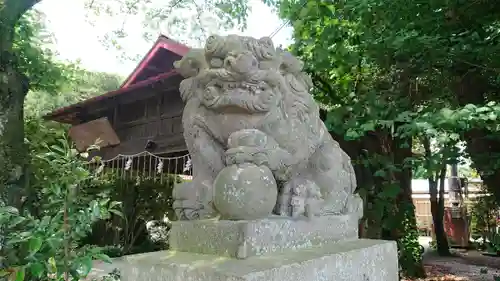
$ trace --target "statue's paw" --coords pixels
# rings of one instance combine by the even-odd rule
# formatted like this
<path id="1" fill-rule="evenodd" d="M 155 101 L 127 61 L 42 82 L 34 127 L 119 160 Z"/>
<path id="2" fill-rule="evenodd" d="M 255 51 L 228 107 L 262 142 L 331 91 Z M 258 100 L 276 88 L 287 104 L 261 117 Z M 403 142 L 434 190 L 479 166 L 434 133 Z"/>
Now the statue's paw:
<path id="1" fill-rule="evenodd" d="M 228 149 L 225 153 L 225 161 L 227 166 L 236 164 L 252 163 L 258 166 L 265 165 L 267 166 L 268 161 L 266 156 L 262 149 L 255 147 L 251 147 L 239 146 L 241 147 L 232 148 Z"/>
<path id="2" fill-rule="evenodd" d="M 185 200 L 178 200 L 173 202 L 173 207 L 174 211 L 178 220 L 195 220 L 212 218 L 217 215 L 213 208 L 207 203 L 202 203 L 193 201 Z"/>
<path id="3" fill-rule="evenodd" d="M 276 179 L 280 181 L 289 181 L 292 176 L 293 166 L 293 159 L 292 155 L 288 152 L 280 148 L 279 148 L 268 151 L 266 154 L 266 158 L 268 166 L 274 174 Z"/>
<path id="4" fill-rule="evenodd" d="M 186 200 L 175 200 L 172 205 L 178 220 L 195 220 L 200 219 L 200 215 L 199 212 L 203 207 L 198 203 L 192 201 Z"/>
<path id="5" fill-rule="evenodd" d="M 193 181 L 188 182 L 183 182 L 175 185 L 172 193 L 173 203 L 173 208 L 178 220 L 194 220 L 214 217 L 216 214 L 214 210 L 211 206 L 211 185 L 201 183 L 197 184 Z"/>

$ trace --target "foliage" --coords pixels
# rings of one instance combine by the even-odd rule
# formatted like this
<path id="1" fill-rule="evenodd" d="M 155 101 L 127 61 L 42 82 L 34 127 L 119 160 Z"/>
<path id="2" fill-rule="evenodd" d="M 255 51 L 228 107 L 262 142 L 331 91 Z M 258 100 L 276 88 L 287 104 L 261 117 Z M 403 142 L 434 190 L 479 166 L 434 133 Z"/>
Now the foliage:
<path id="1" fill-rule="evenodd" d="M 127 37 L 138 24 L 142 25 L 141 33 L 146 40 L 151 41 L 157 38 L 158 32 L 173 38 L 178 38 L 184 43 L 190 46 L 198 46 L 207 39 L 208 35 L 235 30 L 242 30 L 246 28 L 246 19 L 251 9 L 249 1 L 243 0 L 159 0 L 139 1 L 133 0 L 117 1 L 95 0 L 85 0 L 88 14 L 91 22 L 96 25 L 100 25 L 100 20 L 106 19 L 107 29 L 101 36 L 103 43 L 107 46 L 123 51 L 127 43 Z M 277 0 L 264 0 L 263 2 L 269 5 L 276 5 Z M 109 27 L 109 16 L 114 18 L 113 25 Z M 125 58 L 131 54 L 124 54 Z"/>
<path id="2" fill-rule="evenodd" d="M 378 65 L 395 67 L 406 71 L 405 75 L 414 81 L 414 90 L 407 92 L 419 107 L 412 111 L 418 114 L 427 108 L 439 108 L 443 118 L 437 125 L 444 126 L 467 142 L 467 147 L 474 164 L 486 182 L 497 170 L 498 157 L 490 150 L 484 151 L 486 146 L 497 147 L 498 128 L 491 128 L 498 116 L 496 112 L 485 114 L 478 118 L 474 114 L 488 111 L 489 105 L 498 102 L 498 63 L 493 59 L 500 50 L 496 15 L 500 12 L 491 1 L 485 1 L 470 3 L 453 3 L 445 1 L 437 1 L 427 5 L 415 2 L 393 1 L 357 1 L 341 4 L 345 18 L 356 19 L 363 31 L 362 40 L 367 46 L 368 56 L 374 58 Z M 461 113 L 472 112 L 471 116 Z M 490 186 L 496 194 L 495 186 Z M 427 119 L 428 113 L 421 116 Z"/>
<path id="3" fill-rule="evenodd" d="M 417 228 L 414 226 L 416 225 L 413 206 L 406 206 L 405 217 L 402 221 L 403 226 L 397 226 L 404 234 L 401 238 L 397 240 L 398 244 L 399 254 L 399 260 L 400 272 L 405 276 L 417 276 L 421 275 L 419 267 L 414 265 L 410 266 L 416 262 L 420 261 L 423 253 L 422 248 L 419 242 L 418 238 L 419 236 Z"/>
<path id="4" fill-rule="evenodd" d="M 294 28 L 295 43 L 290 49 L 304 60 L 306 69 L 312 76 L 316 89 L 315 96 L 327 113 L 326 120 L 330 130 L 357 165 L 360 192 L 368 202 L 365 214 L 366 221 L 372 229 L 379 225 L 388 232 L 395 227 L 402 231 L 405 211 L 400 205 L 408 202 L 410 166 L 428 162 L 426 174 L 435 176 L 445 163 L 455 162 L 461 157 L 471 156 L 474 164 L 483 178 L 498 171 L 498 157 L 493 153 L 480 163 L 479 155 L 484 146 L 493 147 L 493 143 L 479 144 L 478 138 L 490 139 L 497 133 L 498 100 L 495 88 L 498 80 L 497 63 L 491 60 L 500 51 L 494 14 L 498 9 L 489 10 L 488 16 L 478 16 L 484 7 L 492 8 L 493 2 L 457 3 L 438 1 L 430 4 L 402 1 L 303 1 L 283 0 L 280 5 L 281 16 L 291 21 Z M 423 138 L 439 143 L 440 148 L 427 155 L 411 153 L 412 146 Z M 400 248 L 410 256 L 415 252 L 414 241 L 392 233 L 391 238 L 400 240 Z M 420 261 L 416 256 L 413 261 L 402 261 L 403 270 L 409 271 Z M 461 141 L 467 141 L 467 151 L 456 150 Z M 464 11 L 470 10 L 477 14 L 474 18 Z M 472 100 L 476 97 L 488 96 L 478 102 Z M 492 87 L 485 90 L 484 83 Z M 477 138 L 471 134 L 475 130 Z"/>
<path id="5" fill-rule="evenodd" d="M 487 249 L 488 252 L 491 253 L 498 255 L 500 255 L 500 233 L 496 232 L 492 232 L 489 236 L 489 241 Z"/>
<path id="6" fill-rule="evenodd" d="M 62 84 L 58 93 L 52 94 L 42 91 L 32 91 L 28 93 L 25 102 L 25 109 L 27 117 L 39 117 L 50 112 L 55 109 L 74 104 L 119 88 L 123 79 L 120 76 L 108 73 L 90 72 L 75 66 L 71 66 L 73 69 L 70 77 Z"/>
<path id="7" fill-rule="evenodd" d="M 174 183 L 183 181 L 177 176 L 168 175 L 160 182 L 139 173 L 132 178 L 128 177 L 121 177 L 115 173 L 107 172 L 108 179 L 103 183 L 87 187 L 86 192 L 93 196 L 103 193 L 112 200 L 121 202 L 120 211 L 124 216 L 113 216 L 106 220 L 99 221 L 94 224 L 92 234 L 82 242 L 107 247 L 113 256 L 162 250 L 167 248 L 167 240 L 165 236 L 171 226 L 163 221 L 166 217 L 169 221 L 173 220 L 175 215 L 172 206 L 172 191 Z"/>
<path id="8" fill-rule="evenodd" d="M 476 238 L 479 243 L 479 248 L 486 249 L 495 253 L 497 252 L 496 247 L 500 247 L 500 240 L 496 239 L 495 229 L 498 225 L 497 218 L 500 207 L 492 195 L 488 194 L 486 190 L 482 190 L 478 197 L 473 200 L 470 208 L 472 237 Z"/>
<path id="9" fill-rule="evenodd" d="M 84 164 L 76 150 L 71 148 L 66 139 L 58 139 L 58 144 L 47 145 L 45 152 L 40 152 L 33 159 L 34 175 L 37 185 L 36 196 L 40 199 L 38 213 L 34 214 L 27 211 L 21 211 L 9 206 L 3 207 L 0 211 L 0 224 L 5 235 L 2 246 L 0 250 L 3 264 L 2 277 L 7 275 L 14 280 L 68 280 L 68 276 L 76 279 L 87 276 L 92 267 L 92 259 L 99 259 L 109 261 L 109 257 L 102 254 L 99 248 L 91 247 L 77 248 L 78 242 L 88 234 L 91 224 L 100 219 L 105 219 L 109 217 L 111 212 L 117 213 L 115 207 L 119 204 L 106 198 L 94 198 L 83 195 L 81 188 L 83 183 L 92 179 L 92 175 Z"/>
<path id="10" fill-rule="evenodd" d="M 316 87 L 315 97 L 328 112 L 326 122 L 331 132 L 355 161 L 358 170 L 367 170 L 370 174 L 371 182 L 364 182 L 358 178 L 360 193 L 368 203 L 365 214 L 365 220 L 369 229 L 380 229 L 378 233 L 369 235 L 373 238 L 397 239 L 400 250 L 400 263 L 404 272 L 411 275 L 419 275 L 421 268 L 420 248 L 418 246 L 418 234 L 415 228 L 414 208 L 408 195 L 411 181 L 411 149 L 409 157 L 403 157 L 411 143 L 412 134 L 405 134 L 412 118 L 411 103 L 397 96 L 404 90 L 397 82 L 400 78 L 400 73 L 394 69 L 377 65 L 376 59 L 368 57 L 371 42 L 360 41 L 364 31 L 357 19 L 349 20 L 345 17 L 348 12 L 341 6 L 329 2 L 309 1 L 304 5 L 291 1 L 281 7 L 282 15 L 292 21 L 296 42 L 291 49 L 304 60 L 306 70 L 311 74 Z M 374 144 L 367 147 L 358 146 L 369 141 Z M 406 177 L 406 186 L 400 183 Z"/>
<path id="11" fill-rule="evenodd" d="M 16 26 L 15 33 L 15 39 L 13 43 L 13 51 L 18 55 L 19 70 L 26 75 L 30 82 L 30 89 L 35 90 L 43 90 L 52 93 L 56 92 L 71 73 L 71 68 L 55 60 L 55 54 L 51 51 L 50 46 L 53 42 L 52 36 L 45 28 L 45 15 L 39 11 L 33 9 L 24 15 L 19 21 Z"/>
<path id="12" fill-rule="evenodd" d="M 14 43 L 14 50 L 21 58 L 21 71 L 27 75 L 30 80 L 30 91 L 25 100 L 25 112 L 28 117 L 37 117 L 57 108 L 69 105 L 106 92 L 118 89 L 123 79 L 117 75 L 105 73 L 91 72 L 84 70 L 75 63 L 57 61 L 54 54 L 51 50 L 55 42 L 53 35 L 45 28 L 45 14 L 35 9 L 29 12 L 21 19 L 16 28 L 17 34 Z"/>
<path id="13" fill-rule="evenodd" d="M 472 222 L 471 226 L 474 233 L 481 234 L 487 233 L 493 229 L 496 225 L 496 218 L 498 213 L 499 207 L 493 197 L 490 195 L 483 193 L 482 196 L 478 197 L 473 203 L 471 210 Z"/>
<path id="14" fill-rule="evenodd" d="M 28 116 L 38 116 L 56 108 L 72 104 L 96 95 L 119 88 L 122 78 L 113 74 L 90 72 L 79 67 L 77 63 L 59 61 L 55 58 L 56 54 L 52 51 L 55 40 L 45 26 L 46 18 L 44 14 L 38 10 L 32 9 L 21 18 L 16 27 L 16 35 L 13 44 L 14 51 L 19 57 L 19 68 L 28 78 L 30 82 L 30 91 L 25 101 L 25 109 Z"/>

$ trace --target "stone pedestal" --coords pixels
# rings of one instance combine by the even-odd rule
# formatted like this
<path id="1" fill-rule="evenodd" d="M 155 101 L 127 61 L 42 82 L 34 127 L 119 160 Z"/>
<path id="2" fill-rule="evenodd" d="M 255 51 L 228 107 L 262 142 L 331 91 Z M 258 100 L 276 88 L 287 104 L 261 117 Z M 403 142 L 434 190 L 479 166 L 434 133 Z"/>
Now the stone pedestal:
<path id="1" fill-rule="evenodd" d="M 392 242 L 373 240 L 352 240 L 343 242 L 314 247 L 278 254 L 273 254 L 262 256 L 256 256 L 241 260 L 224 257 L 183 252 L 167 251 L 133 256 L 126 258 L 129 263 L 123 276 L 127 281 L 399 281 L 396 244 Z"/>
<path id="2" fill-rule="evenodd" d="M 250 257 L 301 249 L 347 240 L 357 239 L 358 235 L 358 215 L 323 216 L 310 220 L 302 219 L 294 220 L 287 217 L 276 216 L 268 219 L 249 221 L 202 220 L 173 222 L 172 228 L 169 234 L 171 250 L 230 257 L 242 259 Z"/>
<path id="3" fill-rule="evenodd" d="M 397 249 L 395 242 L 357 239 L 358 219 L 356 215 L 318 217 L 311 220 L 293 220 L 289 218 L 273 217 L 268 219 L 251 221 L 226 221 L 212 220 L 180 221 L 174 223 L 170 235 L 171 251 L 158 252 L 127 257 L 128 265 L 122 277 L 129 281 L 284 281 L 398 281 Z"/>

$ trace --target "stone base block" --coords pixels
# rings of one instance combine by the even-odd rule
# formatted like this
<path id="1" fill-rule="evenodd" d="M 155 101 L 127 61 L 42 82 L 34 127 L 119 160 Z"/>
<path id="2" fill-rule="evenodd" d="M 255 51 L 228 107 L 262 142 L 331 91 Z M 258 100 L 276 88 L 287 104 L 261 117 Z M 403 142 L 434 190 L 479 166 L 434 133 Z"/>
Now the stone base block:
<path id="1" fill-rule="evenodd" d="M 122 278 L 127 281 L 398 281 L 397 247 L 394 241 L 363 240 L 349 241 L 285 253 L 251 257 L 243 260 L 220 257 L 208 255 L 169 251 L 130 256 L 126 258 L 127 264 Z"/>
<path id="2" fill-rule="evenodd" d="M 305 219 L 291 220 L 287 217 L 274 217 L 267 219 L 251 221 L 198 220 L 173 222 L 169 235 L 171 249 L 177 251 L 206 254 L 244 259 L 250 257 L 301 249 L 347 240 L 358 239 L 358 217 L 354 215 L 333 215 L 319 217 L 309 220 Z"/>

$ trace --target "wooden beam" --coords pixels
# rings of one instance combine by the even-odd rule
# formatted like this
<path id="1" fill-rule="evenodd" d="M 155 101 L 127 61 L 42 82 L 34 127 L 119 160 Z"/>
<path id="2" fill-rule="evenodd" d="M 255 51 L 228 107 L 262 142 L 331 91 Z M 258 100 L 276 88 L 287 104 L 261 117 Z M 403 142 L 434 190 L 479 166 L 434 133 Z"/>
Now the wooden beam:
<path id="1" fill-rule="evenodd" d="M 148 150 L 150 152 L 157 155 L 169 153 L 178 151 L 182 151 L 187 150 L 183 135 L 181 133 L 169 136 L 158 136 L 151 138 L 144 138 L 127 141 L 122 141 L 120 145 L 112 147 L 103 148 L 100 152 L 100 156 L 105 160 L 113 158 L 119 154 L 126 155 L 132 155 L 140 153 L 146 151 L 145 147 L 148 141 L 153 141 L 155 145 L 154 149 Z"/>

